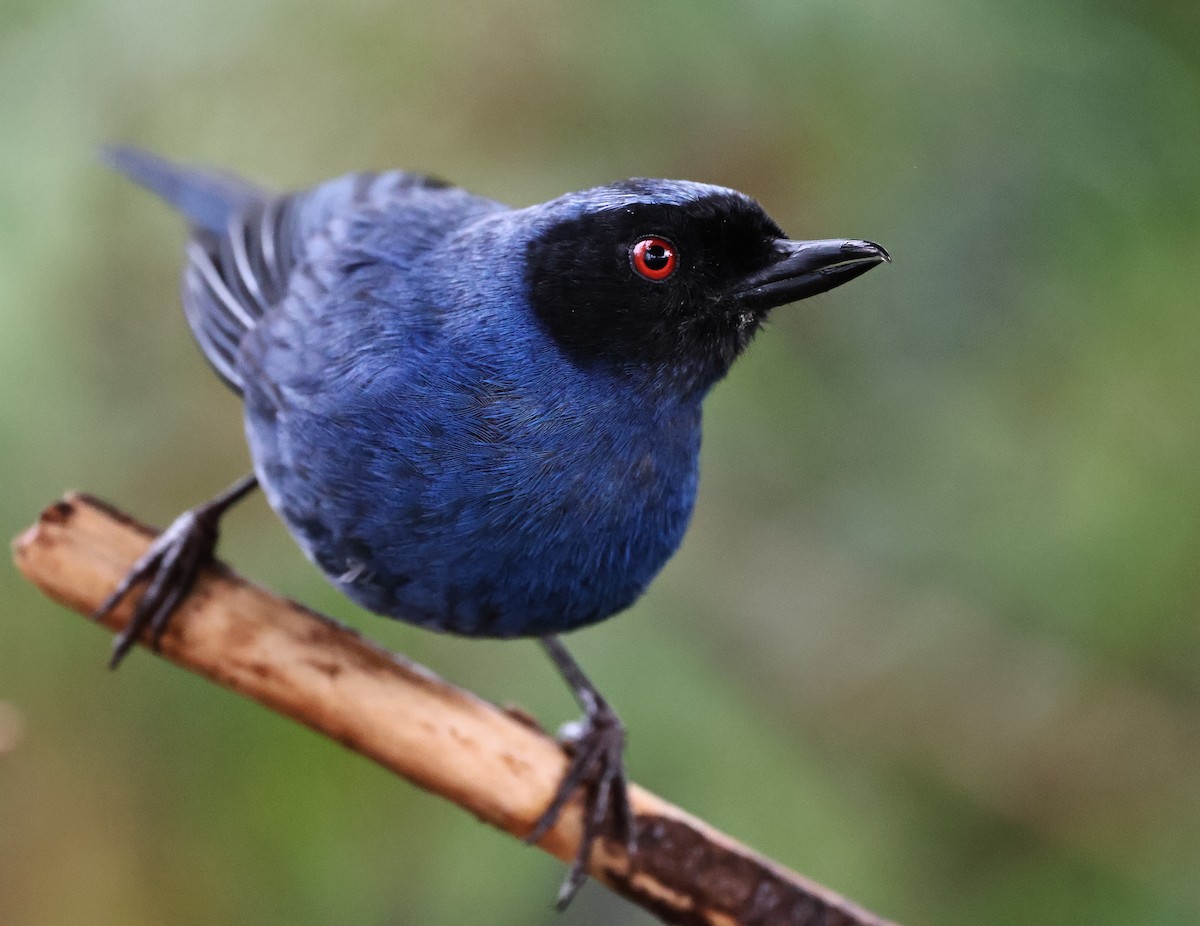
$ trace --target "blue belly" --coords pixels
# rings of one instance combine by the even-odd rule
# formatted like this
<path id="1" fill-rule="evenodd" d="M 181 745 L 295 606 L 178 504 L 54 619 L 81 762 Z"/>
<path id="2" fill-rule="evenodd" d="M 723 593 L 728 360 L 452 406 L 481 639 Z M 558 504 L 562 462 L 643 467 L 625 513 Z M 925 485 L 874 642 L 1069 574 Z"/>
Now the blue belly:
<path id="1" fill-rule="evenodd" d="M 495 372 L 460 368 L 420 378 L 382 369 L 364 378 L 359 364 L 354 383 L 323 383 L 319 390 L 302 392 L 251 382 L 245 393 L 247 432 L 255 467 L 269 501 L 313 562 L 349 597 L 374 612 L 440 631 L 483 637 L 537 636 L 563 632 L 604 619 L 632 604 L 682 541 L 696 494 L 700 405 L 660 408 L 615 396 L 578 394 L 569 372 L 555 378 L 560 389 L 545 388 L 526 371 L 521 391 Z"/>

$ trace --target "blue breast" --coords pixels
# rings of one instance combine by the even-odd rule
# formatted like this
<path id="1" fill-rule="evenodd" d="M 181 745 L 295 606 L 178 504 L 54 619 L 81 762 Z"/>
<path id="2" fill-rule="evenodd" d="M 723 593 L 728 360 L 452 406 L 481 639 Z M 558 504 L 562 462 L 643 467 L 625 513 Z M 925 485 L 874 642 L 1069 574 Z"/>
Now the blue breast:
<path id="1" fill-rule="evenodd" d="M 463 240 L 431 249 L 414 245 L 399 224 L 377 224 L 355 247 L 333 247 L 313 276 L 314 286 L 276 309 L 243 344 L 247 433 L 255 465 L 269 500 L 310 557 L 338 588 L 374 612 L 434 629 L 475 636 L 507 637 L 558 633 L 606 618 L 632 603 L 680 544 L 696 495 L 701 399 L 657 392 L 645 378 L 628 372 L 584 368 L 571 362 L 545 337 L 521 295 L 520 270 L 495 257 L 515 250 L 502 215 Z"/>

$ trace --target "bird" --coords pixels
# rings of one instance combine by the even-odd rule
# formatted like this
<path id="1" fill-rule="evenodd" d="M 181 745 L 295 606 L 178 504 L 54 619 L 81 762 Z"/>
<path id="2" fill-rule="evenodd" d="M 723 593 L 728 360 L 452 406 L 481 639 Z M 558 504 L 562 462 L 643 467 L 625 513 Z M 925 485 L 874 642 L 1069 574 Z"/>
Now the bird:
<path id="1" fill-rule="evenodd" d="M 577 793 L 583 802 L 583 838 L 556 901 L 562 909 L 581 887 L 595 840 L 608 836 L 636 849 L 624 764 L 625 731 L 615 711 L 570 655 L 559 636 L 624 611 L 639 597 L 681 543 L 697 496 L 703 400 L 776 308 L 832 289 L 891 259 L 884 247 L 863 239 L 791 240 L 752 197 L 728 188 L 684 180 L 628 179 L 516 209 L 428 175 L 402 171 L 350 173 L 301 191 L 280 194 L 217 170 L 182 166 L 135 147 L 111 146 L 101 153 L 108 165 L 165 200 L 188 224 L 181 301 L 191 332 L 216 375 L 241 398 L 253 473 L 176 518 L 108 596 L 97 617 L 139 587 L 131 622 L 115 640 L 110 664 L 115 668 L 143 634 L 156 649 L 173 614 L 215 552 L 222 515 L 258 486 L 308 559 L 346 596 L 376 614 L 463 637 L 538 639 L 585 713 L 570 739 L 568 766 L 552 800 L 525 838 L 538 842 Z"/>

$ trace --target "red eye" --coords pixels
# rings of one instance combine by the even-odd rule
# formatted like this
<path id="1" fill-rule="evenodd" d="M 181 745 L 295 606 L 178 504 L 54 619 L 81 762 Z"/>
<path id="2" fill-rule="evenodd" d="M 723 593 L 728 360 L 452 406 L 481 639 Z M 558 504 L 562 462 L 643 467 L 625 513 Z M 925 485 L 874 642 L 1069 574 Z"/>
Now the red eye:
<path id="1" fill-rule="evenodd" d="M 651 281 L 662 281 L 672 275 L 677 267 L 678 257 L 675 246 L 663 238 L 651 236 L 637 241 L 631 249 L 631 263 L 637 273 Z"/>

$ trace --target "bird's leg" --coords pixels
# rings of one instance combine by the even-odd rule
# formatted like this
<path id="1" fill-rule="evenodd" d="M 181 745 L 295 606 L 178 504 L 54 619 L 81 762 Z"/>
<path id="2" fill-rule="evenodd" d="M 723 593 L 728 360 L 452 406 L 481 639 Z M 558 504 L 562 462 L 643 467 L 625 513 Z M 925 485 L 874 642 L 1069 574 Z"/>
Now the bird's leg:
<path id="1" fill-rule="evenodd" d="M 137 602 L 130 622 L 114 641 L 109 667 L 116 668 L 147 627 L 151 630 L 150 644 L 156 650 L 175 610 L 191 589 L 199 571 L 212 560 L 218 536 L 220 520 L 227 511 L 258 485 L 255 475 L 247 475 L 216 497 L 180 515 L 152 544 L 92 616 L 99 621 L 140 581 L 148 583 Z"/>
<path id="2" fill-rule="evenodd" d="M 563 739 L 570 753 L 570 763 L 551 802 L 525 838 L 531 844 L 540 840 L 556 822 L 564 806 L 579 787 L 584 788 L 583 831 L 577 854 L 559 892 L 556 905 L 560 911 L 569 904 L 584 880 L 593 844 L 607 825 L 608 835 L 625 843 L 630 855 L 635 849 L 634 822 L 623 763 L 624 729 L 615 712 L 588 679 L 557 637 L 549 636 L 541 639 L 542 645 L 572 690 L 585 715 Z"/>

